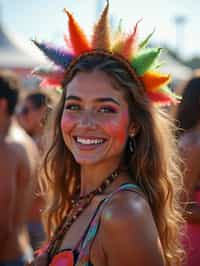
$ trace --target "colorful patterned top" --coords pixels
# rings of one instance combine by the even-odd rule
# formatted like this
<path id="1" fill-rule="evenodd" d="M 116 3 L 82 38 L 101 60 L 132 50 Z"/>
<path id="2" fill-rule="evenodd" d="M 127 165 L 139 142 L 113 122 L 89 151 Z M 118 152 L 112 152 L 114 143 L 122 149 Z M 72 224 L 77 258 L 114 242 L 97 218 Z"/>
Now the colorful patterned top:
<path id="1" fill-rule="evenodd" d="M 89 256 L 90 254 L 90 249 L 94 239 L 97 233 L 99 225 L 100 217 L 104 208 L 110 201 L 115 194 L 121 191 L 125 191 L 129 190 L 130 191 L 141 192 L 138 186 L 134 184 L 126 183 L 127 184 L 123 184 L 117 189 L 100 202 L 96 210 L 82 239 L 74 250 L 68 249 L 62 250 L 57 252 L 54 256 L 49 264 L 51 266 L 92 266 Z"/>

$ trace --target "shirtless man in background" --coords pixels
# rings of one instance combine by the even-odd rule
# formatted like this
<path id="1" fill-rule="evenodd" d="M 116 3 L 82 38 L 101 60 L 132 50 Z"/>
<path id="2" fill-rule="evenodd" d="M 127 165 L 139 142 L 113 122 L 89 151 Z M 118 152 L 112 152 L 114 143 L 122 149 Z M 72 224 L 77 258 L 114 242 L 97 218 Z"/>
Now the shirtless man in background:
<path id="1" fill-rule="evenodd" d="M 6 265 L 20 266 L 24 264 L 23 257 L 23 252 L 19 241 L 22 230 L 27 221 L 27 214 L 30 206 L 32 193 L 34 182 L 32 177 L 35 173 L 36 169 L 37 149 L 32 141 L 20 127 L 13 121 L 13 116 L 18 97 L 18 82 L 15 76 L 11 75 L 11 73 L 1 71 L 0 74 L 0 266 L 8 266 Z M 25 249 L 29 249 L 28 241 L 25 245 Z"/>

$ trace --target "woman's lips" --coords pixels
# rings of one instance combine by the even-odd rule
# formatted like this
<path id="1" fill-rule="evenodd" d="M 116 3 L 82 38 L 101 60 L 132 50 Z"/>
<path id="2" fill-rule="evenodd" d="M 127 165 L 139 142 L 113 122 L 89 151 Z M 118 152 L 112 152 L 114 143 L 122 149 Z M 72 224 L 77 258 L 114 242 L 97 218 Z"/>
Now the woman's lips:
<path id="1" fill-rule="evenodd" d="M 95 137 L 94 136 L 90 137 L 75 136 L 74 139 L 79 148 L 79 149 L 90 150 L 95 148 L 98 147 L 106 142 L 106 139 L 105 138 Z"/>

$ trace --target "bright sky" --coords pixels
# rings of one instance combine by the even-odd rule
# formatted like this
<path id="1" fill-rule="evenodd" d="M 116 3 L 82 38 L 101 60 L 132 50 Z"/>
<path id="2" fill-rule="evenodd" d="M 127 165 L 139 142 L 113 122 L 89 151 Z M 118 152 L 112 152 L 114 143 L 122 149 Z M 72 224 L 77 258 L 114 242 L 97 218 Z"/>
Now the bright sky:
<path id="1" fill-rule="evenodd" d="M 138 19 L 144 18 L 140 25 L 140 35 L 141 39 L 149 33 L 155 26 L 156 30 L 152 40 L 160 43 L 165 42 L 172 47 L 176 47 L 177 43 L 175 21 L 175 16 L 182 16 L 186 17 L 186 22 L 183 28 L 178 31 L 178 43 L 182 55 L 189 56 L 196 54 L 200 56 L 200 0 L 147 0 L 110 0 L 110 12 L 112 15 L 114 23 L 118 22 L 121 17 L 123 20 L 123 24 L 129 32 Z M 97 5 L 101 11 L 106 1 L 104 0 L 39 0 L 0 0 L 1 7 L 2 11 L 0 17 L 7 29 L 12 32 L 22 35 L 28 39 L 36 38 L 39 40 L 45 40 L 60 44 L 63 44 L 62 39 L 63 34 L 66 30 L 67 20 L 66 16 L 62 10 L 65 7 L 73 13 L 86 32 L 90 32 L 97 16 Z"/>

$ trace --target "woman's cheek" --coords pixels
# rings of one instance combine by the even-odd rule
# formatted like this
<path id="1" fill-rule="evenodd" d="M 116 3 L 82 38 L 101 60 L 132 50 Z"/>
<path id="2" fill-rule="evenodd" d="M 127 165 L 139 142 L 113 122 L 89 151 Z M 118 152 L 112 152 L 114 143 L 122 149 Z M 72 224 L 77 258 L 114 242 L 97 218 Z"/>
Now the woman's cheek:
<path id="1" fill-rule="evenodd" d="M 126 142 L 128 135 L 128 113 L 124 112 L 125 113 L 122 113 L 118 119 L 114 120 L 114 119 L 110 121 L 111 122 L 104 125 L 104 129 L 110 137 L 115 139 L 119 145 L 124 145 L 125 141 Z"/>
<path id="2" fill-rule="evenodd" d="M 63 113 L 61 120 L 61 128 L 63 132 L 64 134 L 65 132 L 65 134 L 70 132 L 73 127 L 74 127 L 75 123 L 74 119 L 70 115 Z"/>

